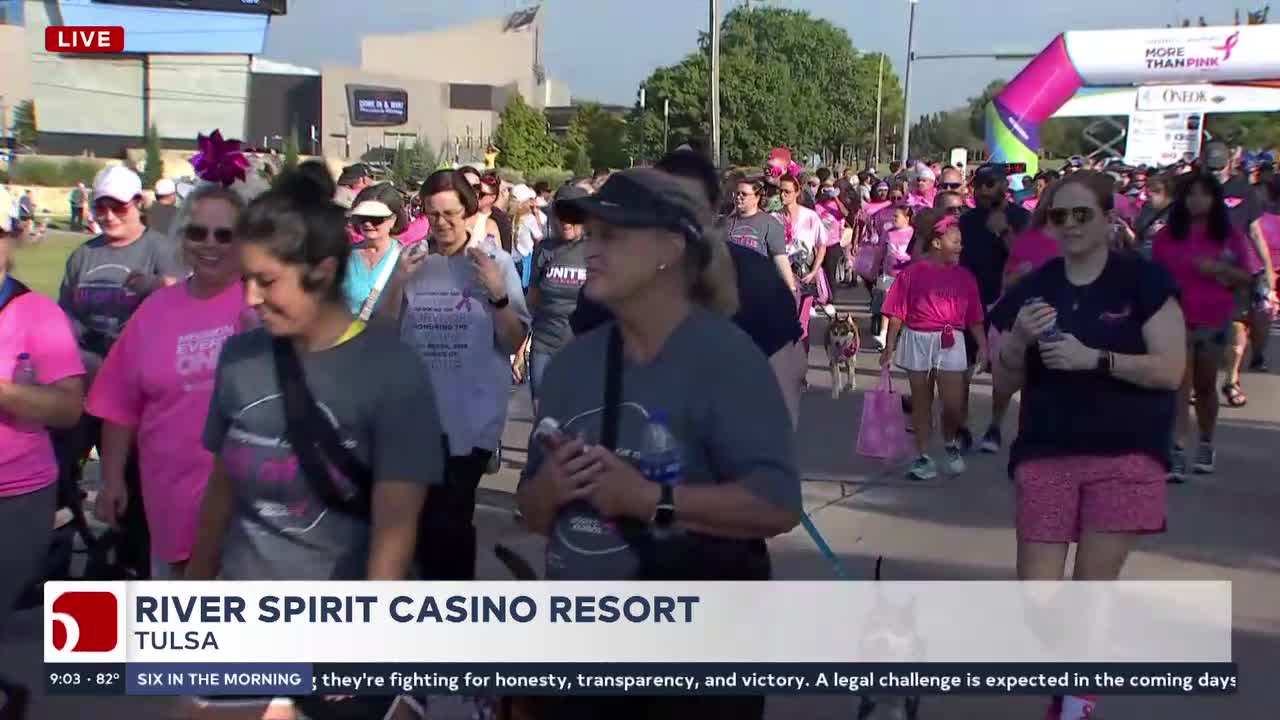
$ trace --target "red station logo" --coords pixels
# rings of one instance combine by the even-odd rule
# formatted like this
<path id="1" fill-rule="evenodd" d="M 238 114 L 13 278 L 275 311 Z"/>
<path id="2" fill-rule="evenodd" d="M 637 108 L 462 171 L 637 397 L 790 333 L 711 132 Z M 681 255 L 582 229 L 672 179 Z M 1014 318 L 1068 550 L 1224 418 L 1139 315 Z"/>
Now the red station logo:
<path id="1" fill-rule="evenodd" d="M 124 28 L 119 26 L 49 26 L 45 32 L 45 51 L 52 53 L 122 53 L 125 47 Z"/>

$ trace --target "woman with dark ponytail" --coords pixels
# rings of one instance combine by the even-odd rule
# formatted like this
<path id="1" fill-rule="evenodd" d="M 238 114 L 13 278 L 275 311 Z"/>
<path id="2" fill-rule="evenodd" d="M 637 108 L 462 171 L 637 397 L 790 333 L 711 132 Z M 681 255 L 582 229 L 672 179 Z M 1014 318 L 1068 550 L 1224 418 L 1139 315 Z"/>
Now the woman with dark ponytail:
<path id="1" fill-rule="evenodd" d="M 203 443 L 216 458 L 204 500 L 196 543 L 186 575 L 189 579 L 268 580 L 401 580 L 410 574 L 419 520 L 428 486 L 440 481 L 443 465 L 442 446 L 423 439 L 442 436 L 435 398 L 419 358 L 399 341 L 395 331 L 355 320 L 344 297 L 343 282 L 351 251 L 343 209 L 331 201 L 335 188 L 315 171 L 290 172 L 248 206 L 237 225 L 247 302 L 257 313 L 262 326 L 227 340 L 220 357 Z M 407 704 L 391 698 L 360 698 L 299 708 L 309 717 L 322 718 L 353 709 L 348 703 L 370 703 L 368 717 L 412 717 Z"/>

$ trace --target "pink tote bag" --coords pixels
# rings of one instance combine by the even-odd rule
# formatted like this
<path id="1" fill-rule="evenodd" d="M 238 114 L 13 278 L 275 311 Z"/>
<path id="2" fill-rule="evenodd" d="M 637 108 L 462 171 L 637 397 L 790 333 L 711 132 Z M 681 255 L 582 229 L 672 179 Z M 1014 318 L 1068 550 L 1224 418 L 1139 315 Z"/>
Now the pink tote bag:
<path id="1" fill-rule="evenodd" d="M 879 387 L 865 394 L 857 442 L 857 454 L 887 461 L 899 460 L 910 453 L 910 439 L 907 432 L 900 396 L 893 389 L 890 371 L 886 368 L 882 373 Z"/>

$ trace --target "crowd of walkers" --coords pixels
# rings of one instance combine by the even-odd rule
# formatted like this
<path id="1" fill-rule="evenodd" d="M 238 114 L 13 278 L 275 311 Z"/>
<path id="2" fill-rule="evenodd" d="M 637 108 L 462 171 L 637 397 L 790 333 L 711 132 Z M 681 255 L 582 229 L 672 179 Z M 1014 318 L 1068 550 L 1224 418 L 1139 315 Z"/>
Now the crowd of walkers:
<path id="1" fill-rule="evenodd" d="M 1009 465 L 1017 497 L 1018 578 L 1063 579 L 1069 544 L 1078 543 L 1073 579 L 1115 580 L 1137 536 L 1164 530 L 1167 483 L 1215 470 L 1214 434 L 1220 400 L 1243 406 L 1242 369 L 1264 370 L 1280 254 L 1280 181 L 1213 142 L 1199 162 L 1171 169 L 1093 168 L 1080 157 L 1030 178 L 1001 163 L 965 169 L 923 162 L 897 166 L 891 174 L 802 168 L 780 147 L 758 171 L 721 173 L 697 151 L 681 147 L 652 167 L 596 175 L 560 186 L 508 184 L 490 169 L 439 170 L 408 194 L 355 165 L 335 178 L 317 161 L 279 175 L 269 188 L 207 182 L 150 212 L 138 176 L 122 166 L 105 169 L 81 195 L 98 234 L 71 253 L 57 300 L 28 291 L 13 271 L 8 228 L 0 228 L 0 535 L 0 620 L 41 568 L 59 492 L 95 448 L 102 462 L 94 513 L 113 528 L 120 565 L 132 579 L 476 579 L 478 485 L 498 467 L 512 389 L 527 384 L 536 418 L 516 497 L 522 523 L 548 538 L 543 574 L 550 579 L 764 580 L 772 574 L 766 539 L 793 529 L 803 516 L 795 438 L 810 352 L 810 319 L 836 317 L 836 291 L 862 287 L 872 306 L 866 346 L 905 375 L 915 448 L 907 476 L 920 482 L 964 472 L 969 451 L 1001 452 L 1005 417 L 1016 395 L 1022 399 Z M 762 718 L 761 697 L 561 698 L 523 702 L 530 718 Z M 421 701 L 402 699 L 295 699 L 289 711 L 309 717 L 419 717 Z M 970 432 L 969 388 L 975 374 L 990 371 L 995 405 L 979 439 Z M 278 711 L 267 704 L 200 699 L 187 709 L 248 718 Z M 1069 718 L 1091 698 L 1057 698 L 1053 717 Z M 940 415 L 943 463 L 933 460 L 935 414 Z M 21 703 L 25 690 L 6 683 L 0 703 Z"/>

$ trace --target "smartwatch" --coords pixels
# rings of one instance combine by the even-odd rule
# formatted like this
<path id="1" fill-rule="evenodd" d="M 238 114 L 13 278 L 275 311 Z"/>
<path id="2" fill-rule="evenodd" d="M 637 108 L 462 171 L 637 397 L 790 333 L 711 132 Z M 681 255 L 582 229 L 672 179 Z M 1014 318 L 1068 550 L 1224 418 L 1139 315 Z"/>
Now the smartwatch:
<path id="1" fill-rule="evenodd" d="M 505 295 L 501 298 L 496 300 L 492 299 L 489 300 L 490 305 L 499 310 L 507 307 L 510 302 L 510 297 Z"/>
<path id="2" fill-rule="evenodd" d="M 660 496 L 653 515 L 652 524 L 657 528 L 665 530 L 671 528 L 675 522 L 674 489 L 671 484 L 660 484 Z"/>

